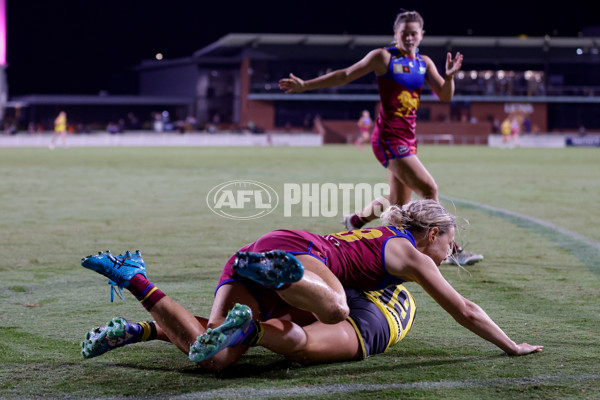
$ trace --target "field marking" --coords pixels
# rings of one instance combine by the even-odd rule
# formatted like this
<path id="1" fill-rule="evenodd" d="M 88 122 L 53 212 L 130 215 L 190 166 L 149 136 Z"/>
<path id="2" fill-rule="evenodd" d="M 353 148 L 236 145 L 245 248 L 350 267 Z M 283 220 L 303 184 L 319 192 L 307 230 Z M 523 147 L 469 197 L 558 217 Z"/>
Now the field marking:
<path id="1" fill-rule="evenodd" d="M 177 396 L 169 396 L 170 399 L 182 400 L 191 399 L 240 398 L 291 397 L 325 395 L 345 393 L 367 392 L 387 390 L 428 390 L 451 389 L 478 388 L 537 385 L 548 385 L 565 384 L 589 381 L 600 381 L 600 374 L 582 374 L 580 375 L 547 375 L 513 378 L 501 378 L 479 379 L 452 381 L 425 381 L 406 383 L 384 384 L 348 384 L 268 389 L 243 388 L 231 389 L 220 389 L 202 392 L 189 393 Z"/>
<path id="2" fill-rule="evenodd" d="M 558 226 L 546 221 L 515 212 L 495 207 L 480 203 L 444 196 L 440 196 L 442 200 L 445 200 L 461 206 L 474 209 L 485 212 L 492 216 L 506 220 L 520 227 L 530 230 L 547 238 L 554 242 L 560 247 L 577 257 L 593 274 L 600 278 L 600 243 L 592 240 L 580 234 Z"/>

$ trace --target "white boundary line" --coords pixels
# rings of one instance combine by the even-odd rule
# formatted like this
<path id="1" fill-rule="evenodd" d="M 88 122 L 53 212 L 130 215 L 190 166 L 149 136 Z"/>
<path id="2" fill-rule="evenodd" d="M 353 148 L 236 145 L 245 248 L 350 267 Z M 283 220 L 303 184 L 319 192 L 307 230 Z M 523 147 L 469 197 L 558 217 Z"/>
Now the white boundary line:
<path id="1" fill-rule="evenodd" d="M 439 196 L 443 199 L 459 205 L 465 205 L 484 210 L 495 214 L 507 216 L 524 220 L 543 227 L 551 229 L 561 234 L 570 238 L 581 242 L 600 251 L 600 243 L 589 239 L 577 233 L 558 226 L 546 221 L 515 212 L 510 211 L 479 203 L 443 196 Z"/>
<path id="2" fill-rule="evenodd" d="M 493 216 L 507 220 L 512 223 L 523 228 L 528 229 L 548 237 L 560 246 L 575 256 L 595 275 L 600 279 L 600 243 L 590 239 L 580 234 L 558 226 L 546 221 L 515 212 L 498 208 L 483 204 L 444 196 L 440 196 L 442 200 L 448 201 L 456 205 L 460 205 L 470 207 L 477 210 L 486 212 Z"/>
<path id="3" fill-rule="evenodd" d="M 543 385 L 573 383 L 587 381 L 600 381 L 600 374 L 582 374 L 580 375 L 548 375 L 514 378 L 502 378 L 478 379 L 455 381 L 424 381 L 408 383 L 384 384 L 348 384 L 315 386 L 288 388 L 266 389 L 245 388 L 229 389 L 220 389 L 203 392 L 188 393 L 178 396 L 169 396 L 171 400 L 205 399 L 225 398 L 232 399 L 245 398 L 243 399 L 256 398 L 275 397 L 279 398 L 286 397 L 298 398 L 304 396 L 327 395 L 345 393 L 368 392 L 387 390 L 429 390 L 475 388 L 504 387 L 519 385 Z"/>

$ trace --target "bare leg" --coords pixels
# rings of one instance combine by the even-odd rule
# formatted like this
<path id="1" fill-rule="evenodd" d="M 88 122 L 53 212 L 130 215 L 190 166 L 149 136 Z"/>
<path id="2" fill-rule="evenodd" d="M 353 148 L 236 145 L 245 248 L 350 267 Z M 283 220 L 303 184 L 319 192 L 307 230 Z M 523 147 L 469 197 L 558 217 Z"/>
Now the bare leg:
<path id="1" fill-rule="evenodd" d="M 205 333 L 207 328 L 215 328 L 224 322 L 228 312 L 237 303 L 246 304 L 251 308 L 255 319 L 260 319 L 260 311 L 257 302 L 244 285 L 238 282 L 233 282 L 221 286 L 217 292 L 211 312 L 210 319 L 194 316 L 190 312 L 167 296 L 160 299 L 149 311 L 155 320 L 157 339 L 173 343 L 183 352 L 188 355 L 191 347 L 199 335 Z M 220 352 L 210 359 L 200 363 L 203 368 L 214 371 L 219 371 L 234 363 L 247 351 L 248 347 L 243 345 L 231 347 Z"/>
<path id="2" fill-rule="evenodd" d="M 161 299 L 150 309 L 150 313 L 156 321 L 157 339 L 168 341 L 176 345 L 179 349 L 188 355 L 190 347 L 195 341 L 197 337 L 205 332 L 207 328 L 215 328 L 224 322 L 228 312 L 238 302 L 249 306 L 252 310 L 254 319 L 261 319 L 260 309 L 256 300 L 244 285 L 238 282 L 231 282 L 220 287 L 216 294 L 209 320 L 194 316 L 184 308 L 166 296 Z M 323 263 L 311 256 L 304 255 L 298 257 L 305 267 L 305 275 L 302 280 L 279 292 L 282 298 L 297 307 L 313 312 L 316 316 L 332 323 L 343 321 L 347 316 L 349 312 L 344 291 L 339 281 Z M 228 347 L 200 364 L 205 369 L 219 371 L 234 363 L 248 350 L 248 346 L 240 345 L 233 347 Z"/>
<path id="3" fill-rule="evenodd" d="M 156 303 L 149 311 L 160 327 L 162 336 L 167 337 L 170 342 L 174 344 L 183 352 L 187 355 L 191 346 L 194 342 L 197 336 L 205 332 L 205 327 L 190 312 L 167 296 Z M 157 339 L 158 337 L 158 328 L 157 330 Z"/>
<path id="4" fill-rule="evenodd" d="M 304 266 L 304 275 L 301 280 L 278 292 L 281 298 L 291 306 L 303 310 L 312 312 L 321 322 L 328 324 L 334 324 L 339 322 L 345 320 L 349 313 L 349 309 L 346 300 L 345 292 L 338 278 L 331 272 L 327 266 L 313 256 L 307 255 L 298 255 L 297 258 Z"/>
<path id="5" fill-rule="evenodd" d="M 207 328 L 215 328 L 221 325 L 225 321 L 227 314 L 233 307 L 237 303 L 243 304 L 250 307 L 252 311 L 253 319 L 258 320 L 262 319 L 259 305 L 254 297 L 242 283 L 238 282 L 233 282 L 222 285 L 217 291 L 213 304 L 210 317 L 207 324 Z M 236 362 L 248 349 L 248 346 L 242 344 L 234 347 L 229 347 L 221 351 L 209 359 L 200 363 L 203 368 L 215 371 L 220 371 Z"/>
<path id="6" fill-rule="evenodd" d="M 362 210 L 357 213 L 361 220 L 367 223 L 376 219 L 381 215 L 382 211 L 386 209 L 390 205 L 389 196 L 385 197 L 380 197 L 375 199 Z"/>
<path id="7" fill-rule="evenodd" d="M 363 221 L 367 223 L 378 218 L 385 209 L 391 204 L 398 205 L 402 205 L 411 201 L 413 191 L 410 187 L 397 178 L 393 168 L 388 168 L 388 182 L 390 189 L 390 194 L 386 197 L 381 197 L 374 200 L 361 211 L 358 214 Z"/>
<path id="8" fill-rule="evenodd" d="M 388 166 L 388 183 L 390 187 L 390 194 L 385 198 L 378 198 L 358 213 L 359 217 L 365 222 L 369 222 L 374 220 L 380 216 L 382 206 L 384 208 L 391 204 L 400 205 L 404 205 L 411 201 L 413 191 L 417 193 L 421 198 L 433 199 L 438 201 L 438 194 L 436 182 L 431 175 L 420 161 L 416 155 L 403 158 L 398 158 L 390 160 Z"/>
<path id="9" fill-rule="evenodd" d="M 289 320 L 276 318 L 261 323 L 264 333 L 259 345 L 273 352 L 284 356 L 292 361 L 307 365 L 319 362 L 328 362 L 356 360 L 363 358 L 360 346 L 355 330 L 347 320 L 336 324 L 324 324 L 318 321 L 303 327 Z M 169 338 L 164 333 L 158 322 L 156 321 L 157 339 L 169 342 Z M 209 321 L 205 318 L 196 317 L 204 329 Z"/>
<path id="10" fill-rule="evenodd" d="M 263 323 L 264 333 L 260 346 L 284 356 L 292 361 L 307 365 L 312 363 L 357 360 L 362 358 L 362 351 L 355 330 L 347 320 L 336 324 L 324 324 L 318 321 L 303 328 L 290 321 L 272 319 Z"/>
<path id="11" fill-rule="evenodd" d="M 154 321 L 156 330 L 156 340 L 164 341 L 167 342 L 171 343 L 171 341 L 168 336 L 161 327 L 159 323 L 156 321 Z M 198 316 L 194 316 L 202 326 L 202 330 L 205 331 L 207 327 L 208 321 L 208 319 L 203 317 Z"/>
<path id="12" fill-rule="evenodd" d="M 425 167 L 420 161 L 416 155 L 407 157 L 394 159 L 389 161 L 388 169 L 396 180 L 416 192 L 419 197 L 438 201 L 438 193 L 437 186 L 434 179 Z M 396 200 L 408 202 L 411 199 L 405 199 L 399 198 Z M 392 187 L 389 189 L 392 191 Z"/>

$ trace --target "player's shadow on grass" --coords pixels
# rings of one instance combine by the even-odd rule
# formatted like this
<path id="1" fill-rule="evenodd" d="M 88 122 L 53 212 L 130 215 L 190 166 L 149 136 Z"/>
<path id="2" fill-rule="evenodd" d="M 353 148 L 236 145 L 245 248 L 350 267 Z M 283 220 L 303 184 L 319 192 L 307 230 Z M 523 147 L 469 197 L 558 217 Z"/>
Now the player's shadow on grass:
<path id="1" fill-rule="evenodd" d="M 374 363 L 370 362 L 350 361 L 339 363 L 324 363 L 304 366 L 276 356 L 258 355 L 247 355 L 238 362 L 220 373 L 214 374 L 215 377 L 222 379 L 231 379 L 259 377 L 278 379 L 285 379 L 306 374 L 313 376 L 316 372 L 321 371 L 325 373 L 332 368 L 337 369 L 342 368 L 346 374 L 356 374 L 384 372 L 389 372 L 390 363 L 386 356 L 377 357 L 378 361 Z M 400 370 L 411 368 L 442 368 L 459 364 L 471 364 L 481 360 L 481 356 L 469 356 L 465 357 L 417 360 L 410 358 L 397 360 L 392 364 Z M 185 370 L 186 373 L 199 373 L 207 372 L 198 368 Z"/>
<path id="2" fill-rule="evenodd" d="M 113 365 L 123 368 L 156 371 L 177 371 L 186 375 L 195 375 L 201 377 L 212 376 L 219 379 L 240 379 L 258 377 L 277 379 L 286 379 L 292 376 L 297 377 L 306 373 L 312 375 L 319 371 L 325 371 L 331 368 L 338 368 L 342 367 L 345 372 L 349 374 L 388 372 L 391 364 L 399 370 L 419 368 L 421 369 L 438 368 L 460 364 L 475 364 L 483 358 L 501 357 L 506 354 L 499 354 L 483 356 L 470 355 L 466 356 L 458 356 L 442 355 L 438 357 L 416 358 L 412 355 L 402 356 L 386 354 L 371 358 L 366 361 L 349 361 L 341 363 L 326 363 L 303 366 L 285 359 L 281 356 L 270 354 L 246 354 L 242 359 L 225 370 L 217 373 L 205 370 L 194 364 L 189 364 L 186 359 L 177 364 L 159 362 L 148 364 L 117 363 Z M 289 375 L 291 371 L 294 375 Z"/>
<path id="3" fill-rule="evenodd" d="M 290 369 L 295 366 L 296 369 L 299 364 L 295 364 L 279 356 L 249 355 L 223 371 L 213 375 L 220 379 L 240 379 L 256 377 L 265 377 L 276 379 L 285 379 Z"/>
<path id="4" fill-rule="evenodd" d="M 228 379 L 255 377 L 267 374 L 271 377 L 283 377 L 288 370 L 294 365 L 298 366 L 280 356 L 274 355 L 245 355 L 240 361 L 221 372 L 217 373 L 205 370 L 198 366 L 182 360 L 181 363 L 172 364 L 160 362 L 141 364 L 136 362 L 122 363 L 115 363 L 111 365 L 120 368 L 144 370 L 149 371 L 178 371 L 183 374 L 203 376 L 212 375 L 219 378 Z"/>
<path id="5" fill-rule="evenodd" d="M 214 376 L 220 379 L 232 379 L 257 377 L 279 379 L 297 378 L 305 374 L 312 376 L 320 371 L 326 375 L 331 368 L 337 369 L 342 368 L 345 374 L 359 374 L 380 372 L 385 373 L 389 372 L 390 363 L 381 356 L 381 362 L 371 363 L 356 361 L 349 361 L 341 363 L 324 363 L 305 366 L 280 358 L 262 355 L 246 356 L 246 357 L 227 369 Z M 454 358 L 418 360 L 410 359 L 396 361 L 394 365 L 400 370 L 411 368 L 442 368 L 459 364 L 474 363 L 482 357 Z"/>

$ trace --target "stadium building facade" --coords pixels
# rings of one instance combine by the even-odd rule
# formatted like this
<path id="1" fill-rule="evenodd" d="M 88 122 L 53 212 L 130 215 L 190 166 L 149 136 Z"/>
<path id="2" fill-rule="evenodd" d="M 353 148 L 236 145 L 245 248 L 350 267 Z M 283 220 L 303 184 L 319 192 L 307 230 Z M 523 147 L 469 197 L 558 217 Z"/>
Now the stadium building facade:
<path id="1" fill-rule="evenodd" d="M 87 116 L 87 120 L 108 115 L 113 119 L 124 113 L 128 106 L 136 106 L 139 113 L 162 109 L 169 110 L 172 121 L 191 121 L 196 129 L 268 131 L 314 131 L 324 134 L 325 142 L 348 142 L 358 134 L 357 120 L 362 110 L 369 110 L 376 116 L 379 100 L 375 75 L 371 74 L 342 87 L 298 94 L 284 94 L 278 87 L 278 80 L 291 72 L 302 78 L 308 78 L 355 63 L 372 49 L 390 45 L 391 36 L 288 34 L 242 34 L 232 33 L 187 57 L 177 59 L 146 60 L 133 68 L 139 92 L 136 96 L 23 96 L 11 102 L 28 107 L 30 115 L 53 117 L 57 107 L 79 107 L 78 114 L 97 112 L 101 104 L 104 114 Z M 463 68 L 456 78 L 456 95 L 451 103 L 441 103 L 425 85 L 419 109 L 418 132 L 422 140 L 485 143 L 489 134 L 497 133 L 501 122 L 510 115 L 518 114 L 527 122 L 524 131 L 534 133 L 600 131 L 600 73 L 600 37 L 437 37 L 425 36 L 420 47 L 421 52 L 431 57 L 443 74 L 446 53 L 459 51 L 464 54 Z"/>
<path id="2" fill-rule="evenodd" d="M 356 121 L 362 109 L 376 113 L 379 101 L 375 76 L 371 74 L 343 87 L 290 95 L 283 94 L 278 88 L 278 80 L 292 72 L 299 77 L 308 78 L 349 65 L 374 48 L 390 45 L 390 36 L 317 35 L 299 34 L 230 34 L 184 59 L 156 61 L 144 61 L 138 68 L 141 95 L 189 97 L 193 99 L 190 109 L 199 123 L 251 128 L 257 131 L 290 130 L 323 130 L 328 142 L 341 142 L 357 132 Z M 465 57 L 461 73 L 456 77 L 456 95 L 451 103 L 440 103 L 425 86 L 419 110 L 419 134 L 434 140 L 444 140 L 443 134 L 452 134 L 457 141 L 481 142 L 498 130 L 500 122 L 511 114 L 520 113 L 529 121 L 526 130 L 533 132 L 570 132 L 600 129 L 600 115 L 599 111 L 600 76 L 597 72 L 600 65 L 600 41 L 594 38 L 532 37 L 426 37 L 421 44 L 421 52 L 430 56 L 443 72 L 446 53 L 460 51 Z"/>

